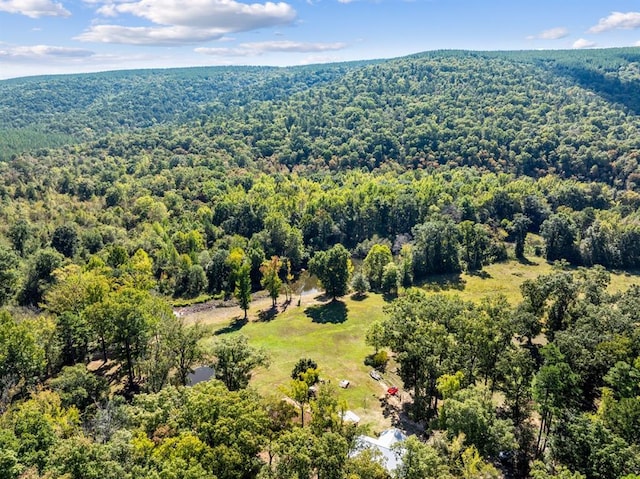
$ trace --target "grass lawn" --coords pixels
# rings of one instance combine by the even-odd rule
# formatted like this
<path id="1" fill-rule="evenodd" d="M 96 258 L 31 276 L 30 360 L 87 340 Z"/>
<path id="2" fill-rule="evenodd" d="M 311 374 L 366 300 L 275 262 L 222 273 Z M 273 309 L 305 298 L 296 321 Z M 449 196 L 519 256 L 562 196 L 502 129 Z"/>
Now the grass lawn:
<path id="1" fill-rule="evenodd" d="M 615 292 L 624 291 L 633 285 L 637 285 L 640 284 L 640 276 L 639 272 L 635 271 L 632 272 L 624 271 L 611 272 L 611 283 L 609 289 L 610 292 Z"/>
<path id="2" fill-rule="evenodd" d="M 495 294 L 504 294 L 511 304 L 516 304 L 522 299 L 519 287 L 526 279 L 534 279 L 538 276 L 552 272 L 552 266 L 542 258 L 536 257 L 530 257 L 528 262 L 510 261 L 502 263 L 497 263 L 485 266 L 481 272 L 472 274 L 462 273 L 458 275 L 444 275 L 433 277 L 421 286 L 429 291 L 459 294 L 463 299 L 477 302 L 483 297 Z M 611 271 L 610 292 L 624 291 L 634 284 L 640 284 L 640 275 L 636 272 Z"/>
<path id="3" fill-rule="evenodd" d="M 302 357 L 312 358 L 318 363 L 322 378 L 337 384 L 344 379 L 350 380 L 350 387 L 340 391 L 341 398 L 346 400 L 349 408 L 361 416 L 365 423 L 372 423 L 376 430 L 384 429 L 390 424 L 382 418 L 379 402 L 379 397 L 384 395 L 384 390 L 378 382 L 369 377 L 370 368 L 364 365 L 364 358 L 374 350 L 364 343 L 365 332 L 370 322 L 383 317 L 382 307 L 385 303 L 381 295 L 372 294 L 360 301 L 346 297 L 340 302 L 296 306 L 295 303 L 269 321 L 250 321 L 236 331 L 247 336 L 251 344 L 265 348 L 271 356 L 271 367 L 266 370 L 257 370 L 251 384 L 263 394 L 275 393 L 282 394 L 277 388 L 287 383 L 295 363 Z M 214 332 L 229 325 L 229 320 L 212 325 Z M 388 382 L 391 375 L 384 375 Z M 215 341 L 215 335 L 207 340 Z"/>
<path id="4" fill-rule="evenodd" d="M 362 417 L 364 423 L 369 423 L 375 433 L 391 425 L 382 415 L 379 399 L 385 392 L 382 386 L 367 375 L 370 368 L 364 365 L 364 358 L 374 351 L 364 343 L 366 329 L 371 322 L 384 317 L 383 307 L 386 303 L 381 295 L 369 294 L 364 300 L 357 300 L 347 297 L 337 303 L 323 303 L 311 297 L 302 297 L 302 303 L 299 307 L 296 300 L 285 310 L 272 317 L 259 310 L 269 307 L 269 302 L 258 302 L 249 312 L 249 322 L 237 321 L 237 310 L 224 314 L 224 310 L 200 311 L 195 317 L 217 334 L 245 334 L 252 345 L 265 348 L 270 353 L 271 365 L 269 369 L 256 371 L 251 383 L 262 394 L 281 393 L 278 388 L 288 382 L 294 365 L 301 357 L 310 357 L 318 363 L 322 377 L 336 384 L 344 378 L 352 382 L 348 389 L 340 391 L 341 398 L 346 400 L 349 408 Z M 422 286 L 425 290 L 457 294 L 468 300 L 477 301 L 484 296 L 502 293 L 515 305 L 520 299 L 519 285 L 524 281 L 550 272 L 552 267 L 540 258 L 532 258 L 528 264 L 512 261 L 488 266 L 479 274 L 470 275 L 466 274 L 433 278 Z M 638 282 L 639 276 L 628 273 L 612 274 L 611 291 L 623 290 Z M 399 379 L 394 374 L 388 373 L 382 378 L 387 384 L 401 386 Z M 204 341 L 210 344 L 217 336 L 213 334 Z"/>
<path id="5" fill-rule="evenodd" d="M 484 267 L 482 271 L 472 274 L 464 273 L 453 275 L 443 275 L 432 277 L 421 286 L 426 290 L 436 292 L 444 292 L 452 294 L 457 294 L 466 300 L 477 302 L 483 297 L 498 294 L 502 294 L 506 296 L 510 303 L 515 304 L 521 301 L 520 286 L 526 279 L 534 279 L 540 275 L 549 273 L 553 268 L 541 258 L 535 258 L 526 263 L 512 261 L 492 264 Z"/>

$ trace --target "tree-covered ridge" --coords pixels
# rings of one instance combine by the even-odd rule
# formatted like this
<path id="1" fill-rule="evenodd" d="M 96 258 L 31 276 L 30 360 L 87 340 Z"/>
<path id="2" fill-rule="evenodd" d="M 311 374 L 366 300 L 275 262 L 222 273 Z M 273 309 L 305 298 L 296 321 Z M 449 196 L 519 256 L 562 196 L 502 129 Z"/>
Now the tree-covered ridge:
<path id="1" fill-rule="evenodd" d="M 489 170 L 537 176 L 552 171 L 566 177 L 593 179 L 634 187 L 637 177 L 638 51 L 633 48 L 582 52 L 433 52 L 387 61 L 288 68 L 208 68 L 156 71 L 138 71 L 14 80 L 0 83 L 5 101 L 0 109 L 0 130 L 13 137 L 36 135 L 33 142 L 5 142 L 5 156 L 26 146 L 38 146 L 37 132 L 61 133 L 79 138 L 98 137 L 103 133 L 170 122 L 176 124 L 197 120 L 187 126 L 192 135 L 204 137 L 205 143 L 226 150 L 229 143 L 241 147 L 252 158 L 265 159 L 289 166 L 312 165 L 334 168 L 361 167 L 374 168 L 390 160 L 411 168 L 442 164 L 479 166 Z M 60 136 L 43 140 L 42 147 L 59 144 Z"/>
<path id="2" fill-rule="evenodd" d="M 138 70 L 80 75 L 37 77 L 0 81 L 0 90 L 3 100 L 0 110 L 0 135 L 1 140 L 0 158 L 7 158 L 13 153 L 40 148 L 60 146 L 59 136 L 64 134 L 68 144 L 99 137 L 109 132 L 148 127 L 158 124 L 169 123 L 178 124 L 199 118 L 222 114 L 225 109 L 252 101 L 268 101 L 332 80 L 343 73 L 348 65 L 330 65 L 319 69 L 301 68 L 288 70 L 264 67 L 232 67 L 155 70 Z"/>
<path id="3" fill-rule="evenodd" d="M 537 176 L 554 169 L 563 176 L 625 181 L 629 178 L 621 170 L 632 162 L 637 148 L 637 119 L 633 110 L 620 103 L 614 103 L 582 86 L 568 75 L 559 73 L 557 65 L 498 55 L 487 56 L 459 53 L 410 57 L 367 66 L 351 71 L 330 85 L 318 87 L 291 97 L 280 105 L 255 104 L 219 124 L 217 117 L 210 120 L 210 133 L 244 138 L 257 157 L 272 157 L 292 168 L 299 164 L 313 164 L 319 162 L 332 168 L 361 167 L 374 168 L 387 161 L 395 161 L 412 168 L 443 164 L 480 166 L 491 171 L 504 171 Z M 269 121 L 251 121 L 265 118 Z"/>

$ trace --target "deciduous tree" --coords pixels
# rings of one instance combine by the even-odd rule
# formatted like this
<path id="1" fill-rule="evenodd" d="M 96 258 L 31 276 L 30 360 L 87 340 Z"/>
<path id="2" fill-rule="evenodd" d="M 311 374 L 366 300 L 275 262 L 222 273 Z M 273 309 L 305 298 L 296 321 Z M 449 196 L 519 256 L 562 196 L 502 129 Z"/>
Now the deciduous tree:
<path id="1" fill-rule="evenodd" d="M 239 269 L 236 275 L 236 284 L 234 294 L 241 308 L 244 312 L 244 320 L 248 320 L 248 311 L 251 301 L 251 288 L 250 265 L 247 261 Z"/>
<path id="2" fill-rule="evenodd" d="M 260 268 L 262 274 L 261 285 L 268 291 L 272 301 L 272 307 L 276 308 L 276 302 L 280 292 L 283 283 L 279 275 L 280 270 L 282 267 L 282 263 L 278 256 L 273 256 L 270 261 L 263 262 Z"/>
<path id="3" fill-rule="evenodd" d="M 391 250 L 387 244 L 374 244 L 371 248 L 363 262 L 363 270 L 371 286 L 375 290 L 379 290 L 382 286 L 384 269 L 386 265 L 393 261 Z"/>
<path id="4" fill-rule="evenodd" d="M 334 300 L 339 297 L 344 296 L 348 291 L 349 281 L 353 268 L 349 253 L 341 244 L 337 244 L 328 251 L 318 252 L 312 259 L 309 264 L 310 271 L 317 276 L 325 289 L 327 295 Z"/>
<path id="5" fill-rule="evenodd" d="M 213 345 L 212 354 L 215 357 L 214 366 L 216 377 L 222 381 L 230 391 L 235 391 L 246 388 L 249 382 L 253 370 L 259 366 L 267 367 L 269 363 L 268 357 L 264 351 L 255 348 L 249 345 L 246 337 L 242 335 L 222 338 Z"/>

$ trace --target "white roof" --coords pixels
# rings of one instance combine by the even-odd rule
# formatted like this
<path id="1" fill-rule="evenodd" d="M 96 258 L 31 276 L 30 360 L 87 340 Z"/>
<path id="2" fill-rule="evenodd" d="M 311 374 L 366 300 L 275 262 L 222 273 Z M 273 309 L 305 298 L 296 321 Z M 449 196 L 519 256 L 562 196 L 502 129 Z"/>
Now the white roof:
<path id="1" fill-rule="evenodd" d="M 398 442 L 402 442 L 406 440 L 407 436 L 398 429 L 393 428 L 385 431 L 381 433 L 378 439 L 378 443 L 379 443 L 385 447 L 390 447 L 394 444 Z"/>
<path id="2" fill-rule="evenodd" d="M 382 465 L 390 472 L 394 471 L 401 464 L 403 451 L 401 450 L 392 449 L 393 445 L 399 442 L 402 442 L 408 438 L 398 429 L 393 428 L 382 432 L 378 439 L 367 436 L 359 436 L 356 440 L 356 445 L 349 455 L 351 457 L 356 457 L 363 449 L 374 449 L 380 452 L 382 459 Z"/>
<path id="3" fill-rule="evenodd" d="M 348 410 L 343 413 L 342 414 L 342 420 L 347 421 L 355 423 L 359 423 L 361 419 L 360 417 L 353 412 L 349 410 Z"/>

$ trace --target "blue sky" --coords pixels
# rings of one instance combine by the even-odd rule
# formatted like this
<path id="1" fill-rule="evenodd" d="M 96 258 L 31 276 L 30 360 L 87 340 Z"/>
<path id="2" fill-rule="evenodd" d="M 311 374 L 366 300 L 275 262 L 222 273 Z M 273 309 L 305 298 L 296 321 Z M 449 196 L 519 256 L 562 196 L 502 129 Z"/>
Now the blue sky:
<path id="1" fill-rule="evenodd" d="M 596 47 L 640 46 L 640 0 L 535 0 L 288 0 L 284 1 L 204 0 L 0 0 L 0 79 L 28 75 L 140 68 L 210 65 L 295 65 L 336 61 L 394 57 L 434 49 L 502 50 L 591 48 Z"/>

